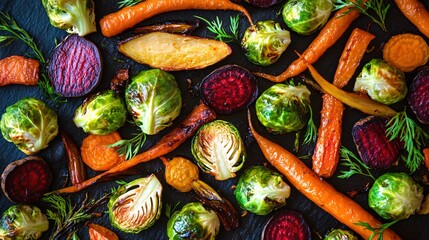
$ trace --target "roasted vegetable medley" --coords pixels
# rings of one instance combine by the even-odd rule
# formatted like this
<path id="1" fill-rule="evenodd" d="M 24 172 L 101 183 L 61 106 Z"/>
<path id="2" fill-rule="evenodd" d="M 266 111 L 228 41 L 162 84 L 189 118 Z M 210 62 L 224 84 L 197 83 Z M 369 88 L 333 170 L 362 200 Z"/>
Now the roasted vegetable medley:
<path id="1" fill-rule="evenodd" d="M 429 2 L 421 0 L 243 0 L 180 0 L 41 0 L 37 1 L 1 0 L 0 5 L 0 172 L 0 239 L 113 239 L 237 239 L 254 240 L 367 239 L 374 240 L 427 239 L 429 212 Z"/>

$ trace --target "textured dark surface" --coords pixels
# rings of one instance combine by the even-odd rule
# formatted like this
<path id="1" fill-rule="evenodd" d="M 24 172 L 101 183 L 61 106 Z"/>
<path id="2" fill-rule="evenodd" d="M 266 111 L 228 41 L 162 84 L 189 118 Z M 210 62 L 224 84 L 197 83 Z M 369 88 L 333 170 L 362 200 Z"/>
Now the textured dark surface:
<path id="1" fill-rule="evenodd" d="M 146 146 L 151 146 L 184 118 L 199 101 L 197 91 L 198 85 L 205 76 L 218 67 L 228 64 L 237 64 L 253 71 L 259 71 L 279 74 L 297 57 L 293 51 L 303 52 L 318 32 L 312 35 L 303 37 L 291 32 L 292 43 L 278 62 L 268 67 L 258 67 L 247 61 L 237 42 L 230 43 L 234 53 L 218 64 L 201 70 L 173 72 L 182 92 L 184 108 L 173 126 L 154 136 L 149 137 Z M 382 32 L 378 26 L 370 23 L 367 17 L 361 16 L 334 46 L 314 65 L 328 79 L 332 79 L 338 60 L 346 41 L 352 30 L 356 26 L 374 33 L 377 37 L 371 44 L 374 50 L 365 55 L 363 63 L 368 62 L 371 58 L 382 57 L 381 47 L 391 35 L 408 32 L 420 34 L 417 29 L 406 20 L 393 3 L 387 17 L 388 32 Z M 41 48 L 47 58 L 55 46 L 55 40 L 61 41 L 68 33 L 51 26 L 41 2 L 28 0 L 1 0 L 0 10 L 10 13 L 34 38 Z M 106 206 L 99 207 L 101 217 L 91 220 L 113 229 L 121 239 L 167 239 L 166 230 L 167 218 L 164 213 L 166 204 L 174 205 L 179 202 L 179 208 L 191 201 L 195 201 L 195 193 L 179 193 L 166 184 L 163 176 L 164 172 L 163 164 L 158 159 L 138 167 L 139 175 L 126 178 L 128 180 L 155 173 L 164 185 L 163 199 L 164 207 L 162 216 L 153 227 L 136 235 L 127 234 L 112 228 L 105 212 Z M 24 97 L 30 96 L 42 99 L 58 112 L 60 128 L 66 131 L 79 146 L 86 134 L 75 126 L 72 121 L 74 111 L 84 98 L 70 98 L 67 103 L 56 106 L 44 97 L 42 93 L 37 87 L 19 86 L 0 87 L 0 113 L 4 112 L 6 107 Z M 131 34 L 125 33 L 113 38 L 104 38 L 99 32 L 86 37 L 99 47 L 103 61 L 103 74 L 101 82 L 94 92 L 108 88 L 110 80 L 118 69 L 129 66 L 132 77 L 147 67 L 136 63 L 117 52 L 117 43 Z M 313 239 L 317 239 L 333 228 L 343 228 L 344 226 L 292 188 L 291 195 L 284 208 L 297 210 L 302 213 L 312 230 Z M 52 169 L 54 182 L 51 186 L 51 191 L 65 185 L 67 171 L 67 161 L 64 147 L 58 135 L 46 149 L 37 154 L 46 160 Z M 217 239 L 228 240 L 259 240 L 264 224 L 271 216 L 257 216 L 252 213 L 241 218 L 239 229 L 227 233 L 222 227 Z M 245 110 L 233 115 L 218 117 L 233 123 L 239 130 L 247 146 L 248 159 L 240 172 L 252 165 L 268 164 L 249 133 Z M 429 216 L 413 216 L 394 225 L 393 229 L 404 239 L 429 239 L 429 230 L 426 226 Z M 238 13 L 227 11 L 181 11 L 162 14 L 143 22 L 142 25 L 169 20 L 194 20 L 193 15 L 202 16 L 211 20 L 218 16 L 227 24 L 229 17 Z M 238 178 L 217 183 L 212 176 L 200 173 L 201 178 L 229 200 L 238 209 L 233 193 L 232 187 L 237 183 Z M 26 156 L 12 144 L 0 137 L 0 172 L 9 163 Z M 351 136 L 351 130 L 354 123 L 365 115 L 348 107 L 345 112 L 345 120 L 343 126 L 343 145 L 355 151 Z M 273 19 L 286 27 L 279 14 L 282 3 L 278 4 L 266 9 L 257 9 L 243 3 L 249 10 L 255 21 Z M 328 180 L 338 191 L 345 192 L 363 187 L 371 179 L 354 177 L 348 180 L 336 179 L 340 167 L 335 176 Z M 275 136 L 270 134 L 258 123 L 254 113 L 254 103 L 250 107 L 252 112 L 254 124 L 259 132 L 292 151 L 295 134 L 288 134 Z M 117 185 L 113 181 L 90 187 L 87 191 L 71 195 L 77 202 L 88 191 L 90 198 L 97 198 Z M 32 52 L 20 42 L 15 42 L 0 50 L 0 58 L 12 55 L 26 55 Z M 115 0 L 95 1 L 97 21 L 103 16 L 117 9 Z M 190 148 L 190 139 L 167 157 L 181 155 L 192 159 Z M 314 113 L 318 113 L 321 107 L 321 98 L 317 91 L 312 90 L 311 98 Z M 123 138 L 129 138 L 137 129 L 128 124 L 119 130 Z M 367 206 L 367 193 L 361 193 L 354 197 L 356 201 L 374 214 Z M 13 204 L 0 192 L 0 213 Z M 211 36 L 203 22 L 194 32 L 195 36 Z M 260 94 L 273 83 L 259 78 L 258 83 Z M 310 154 L 313 146 L 302 146 L 297 154 L 301 156 Z M 412 176 L 420 182 L 427 171 L 422 168 Z M 88 239 L 87 228 L 82 226 L 77 234 L 83 239 Z M 241 18 L 240 36 L 248 25 L 245 18 Z M 393 168 L 388 171 L 397 171 L 404 170 L 403 162 L 399 162 L 399 166 Z M 400 111 L 405 101 L 393 106 Z M 408 83 L 412 80 L 414 73 L 407 75 Z M 314 114 L 317 126 L 319 122 L 319 114 Z M 374 171 L 374 175 L 378 176 L 385 171 Z M 36 201 L 35 205 L 45 208 L 42 203 Z M 353 80 L 345 89 L 351 90 Z M 188 86 L 187 79 L 192 80 L 192 86 Z M 429 2 L 422 1 L 425 5 L 429 9 Z M 94 172 L 88 170 L 88 175 L 93 176 Z M 311 160 L 303 160 L 310 166 Z M 42 239 L 49 238 L 47 232 Z"/>

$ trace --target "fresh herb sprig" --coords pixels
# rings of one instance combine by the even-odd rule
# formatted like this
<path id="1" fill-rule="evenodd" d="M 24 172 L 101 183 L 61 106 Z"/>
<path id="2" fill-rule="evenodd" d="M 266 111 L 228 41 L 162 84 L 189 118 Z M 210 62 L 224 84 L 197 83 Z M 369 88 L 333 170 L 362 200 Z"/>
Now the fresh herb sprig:
<path id="1" fill-rule="evenodd" d="M 56 194 L 51 194 L 43 197 L 43 201 L 50 204 L 51 209 L 47 209 L 46 213 L 49 219 L 53 221 L 55 225 L 54 230 L 52 234 L 49 239 L 51 240 L 58 239 L 63 235 L 67 233 L 71 233 L 75 228 L 76 224 L 77 224 L 90 219 L 94 216 L 91 212 L 95 209 L 94 208 L 105 202 L 110 196 L 110 194 L 106 194 L 100 198 L 101 199 L 88 201 L 88 195 L 86 195 L 82 203 L 80 203 L 80 207 L 77 207 L 77 205 L 73 205 L 70 197 L 66 198 Z"/>
<path id="2" fill-rule="evenodd" d="M 346 147 L 342 146 L 340 149 L 340 153 L 341 159 L 340 161 L 343 166 L 349 167 L 349 170 L 340 172 L 341 174 L 337 177 L 343 179 L 348 178 L 356 174 L 367 176 L 375 180 L 375 178 L 370 171 L 370 168 L 359 159 L 353 152 L 346 148 Z"/>
<path id="3" fill-rule="evenodd" d="M 207 29 L 214 34 L 215 34 L 214 39 L 225 42 L 239 41 L 239 14 L 234 17 L 230 16 L 230 25 L 229 29 L 230 33 L 229 33 L 224 29 L 222 20 L 221 20 L 217 15 L 215 20 L 211 21 L 208 20 L 200 16 L 195 16 L 196 18 L 201 20 L 207 23 Z"/>
<path id="4" fill-rule="evenodd" d="M 372 233 L 368 239 L 369 240 L 373 240 L 378 235 L 377 240 L 383 240 L 383 232 L 400 220 L 394 220 L 394 221 L 380 225 L 379 227 L 372 227 L 369 223 L 365 222 L 362 222 L 354 223 L 355 225 L 362 226 L 371 231 L 372 231 Z"/>
<path id="5" fill-rule="evenodd" d="M 10 15 L 0 11 L 0 32 L 5 32 L 10 35 L 0 35 L 0 48 L 8 45 L 14 41 L 19 40 L 23 42 L 32 49 L 35 58 L 39 61 L 41 65 L 41 69 L 39 75 L 40 77 L 38 83 L 39 88 L 41 88 L 45 96 L 47 97 L 56 103 L 65 102 L 64 98 L 56 92 L 54 90 L 50 83 L 49 79 L 46 72 L 46 61 L 41 51 L 33 39 L 28 33 L 27 31 L 20 27 L 14 19 Z"/>
<path id="6" fill-rule="evenodd" d="M 370 19 L 381 27 L 383 31 L 387 31 L 385 21 L 387 13 L 390 7 L 390 4 L 385 4 L 383 0 L 370 0 L 366 1 L 362 0 L 334 0 L 334 11 L 342 8 L 352 6 L 345 14 L 347 14 L 352 11 L 356 10 L 370 18 Z M 373 12 L 374 14 L 370 13 Z"/>
<path id="7" fill-rule="evenodd" d="M 424 145 L 425 141 L 429 139 L 429 134 L 424 131 L 413 119 L 409 118 L 405 110 L 400 112 L 390 119 L 386 125 L 387 126 L 386 133 L 387 137 L 391 140 L 399 137 L 400 140 L 404 142 L 404 147 L 407 153 L 407 156 L 401 156 L 406 164 L 407 168 L 412 172 L 416 171 L 424 160 L 424 156 L 421 150 L 422 146 Z"/>
<path id="8" fill-rule="evenodd" d="M 118 6 L 119 8 L 123 8 L 128 6 L 132 6 L 137 4 L 141 2 L 143 0 L 122 0 L 118 2 Z"/>
<path id="9" fill-rule="evenodd" d="M 130 139 L 123 139 L 112 144 L 108 145 L 108 147 L 113 148 L 117 148 L 117 151 L 119 155 L 125 155 L 126 160 L 133 158 L 139 151 L 143 146 L 146 141 L 146 134 L 142 132 L 138 132 L 140 133 L 134 133 L 132 138 Z"/>
<path id="10" fill-rule="evenodd" d="M 313 112 L 311 107 L 309 104 L 309 111 L 310 115 L 309 119 L 307 123 L 307 127 L 306 132 L 304 136 L 304 140 L 303 143 L 305 144 L 309 144 L 315 141 L 317 136 L 317 128 L 314 123 L 313 118 Z"/>

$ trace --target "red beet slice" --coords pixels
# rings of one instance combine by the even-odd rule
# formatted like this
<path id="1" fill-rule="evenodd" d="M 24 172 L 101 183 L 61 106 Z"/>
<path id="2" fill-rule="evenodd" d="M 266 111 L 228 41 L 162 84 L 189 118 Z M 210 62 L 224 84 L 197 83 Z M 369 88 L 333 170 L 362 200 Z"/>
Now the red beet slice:
<path id="1" fill-rule="evenodd" d="M 91 42 L 80 36 L 75 34 L 67 36 L 63 41 L 54 51 L 49 62 L 48 73 L 55 91 L 65 97 L 80 97 L 85 95 L 95 88 L 98 84 L 101 76 L 101 60 L 98 48 Z"/>
<path id="2" fill-rule="evenodd" d="M 277 213 L 268 221 L 264 227 L 262 234 L 262 240 L 311 240 L 311 234 L 310 229 L 308 225 L 305 221 L 303 217 L 299 212 L 292 210 L 284 210 Z"/>
<path id="3" fill-rule="evenodd" d="M 399 159 L 401 150 L 403 149 L 403 143 L 397 138 L 390 141 L 389 140 L 386 135 L 386 129 L 385 125 L 387 120 L 379 117 L 369 116 L 358 121 L 352 128 L 352 136 L 361 159 L 368 167 L 375 169 L 387 169 L 394 165 Z"/>
<path id="4" fill-rule="evenodd" d="M 9 164 L 4 171 L 1 177 L 1 187 L 6 197 L 12 202 L 29 203 L 33 202 L 39 199 L 42 195 L 48 191 L 52 179 L 52 175 L 48 164 L 41 158 L 34 156 L 31 156 L 15 161 Z"/>
<path id="5" fill-rule="evenodd" d="M 256 98 L 258 94 L 258 88 L 256 78 L 245 68 L 235 65 L 226 65 L 215 70 L 204 78 L 200 86 L 200 94 L 203 102 L 219 114 L 232 114 L 248 107 Z"/>
<path id="6" fill-rule="evenodd" d="M 410 92 L 408 100 L 410 107 L 415 114 L 417 118 L 421 123 L 425 124 L 429 124 L 429 66 L 419 71 L 415 78 L 414 78 L 410 88 Z"/>

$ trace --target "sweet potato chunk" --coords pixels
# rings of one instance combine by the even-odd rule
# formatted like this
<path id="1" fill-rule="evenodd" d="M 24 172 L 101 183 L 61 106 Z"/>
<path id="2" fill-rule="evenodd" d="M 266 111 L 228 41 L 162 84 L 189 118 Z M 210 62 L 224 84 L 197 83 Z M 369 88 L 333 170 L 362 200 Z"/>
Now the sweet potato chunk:
<path id="1" fill-rule="evenodd" d="M 137 62 L 148 65 L 153 68 L 158 68 L 167 71 L 174 71 L 204 68 L 218 62 L 231 54 L 232 50 L 227 44 L 220 41 L 192 36 L 186 36 L 161 32 L 154 32 L 131 38 L 119 43 L 119 51 Z"/>
<path id="2" fill-rule="evenodd" d="M 0 86 L 15 84 L 30 85 L 36 85 L 38 81 L 39 65 L 40 65 L 38 61 L 33 59 L 26 58 L 21 56 L 11 56 L 0 60 Z"/>

